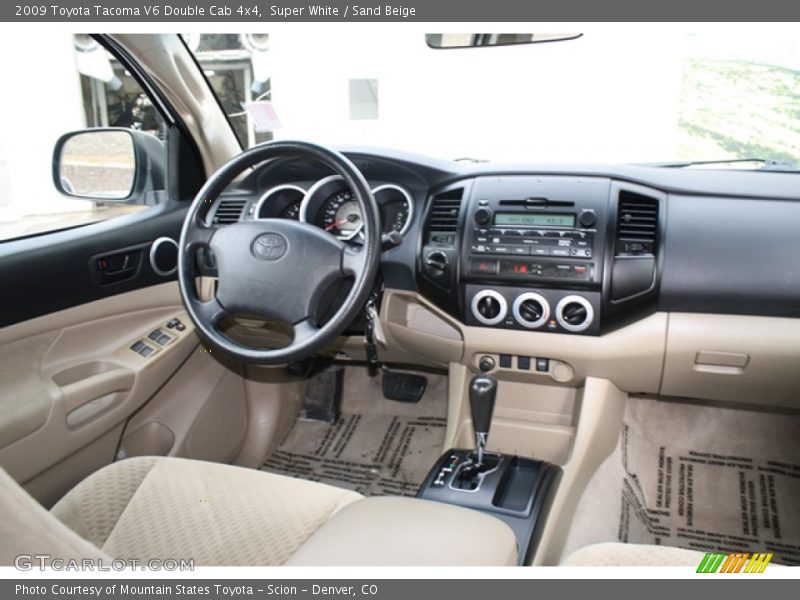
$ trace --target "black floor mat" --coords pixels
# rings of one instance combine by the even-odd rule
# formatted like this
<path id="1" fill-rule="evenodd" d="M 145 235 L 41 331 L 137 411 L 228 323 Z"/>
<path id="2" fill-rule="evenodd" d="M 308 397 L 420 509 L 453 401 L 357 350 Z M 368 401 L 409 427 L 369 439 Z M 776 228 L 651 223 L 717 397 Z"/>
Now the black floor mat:
<path id="1" fill-rule="evenodd" d="M 345 377 L 342 414 L 333 424 L 299 419 L 264 466 L 264 470 L 351 489 L 368 496 L 385 495 L 413 496 L 442 451 L 446 422 L 447 377 L 427 374 L 428 384 L 422 400 L 417 404 L 391 402 L 382 397 L 382 377 L 368 378 L 365 369 L 347 367 Z"/>

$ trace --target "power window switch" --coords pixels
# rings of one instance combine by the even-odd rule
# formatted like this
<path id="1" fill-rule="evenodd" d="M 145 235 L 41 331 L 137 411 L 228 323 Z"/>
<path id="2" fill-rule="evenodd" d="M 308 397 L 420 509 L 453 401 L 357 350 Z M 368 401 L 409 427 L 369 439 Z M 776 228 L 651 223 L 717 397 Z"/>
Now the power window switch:
<path id="1" fill-rule="evenodd" d="M 158 341 L 159 338 L 163 335 L 161 331 L 157 329 L 149 333 L 148 338 L 154 341 Z"/>
<path id="2" fill-rule="evenodd" d="M 152 354 L 154 350 L 152 347 L 146 345 L 142 345 L 144 346 L 139 350 L 139 354 L 144 357 L 146 358 L 151 354 Z"/>
<path id="3" fill-rule="evenodd" d="M 163 346 L 170 342 L 173 339 L 169 336 L 165 335 L 162 334 L 157 340 L 155 340 L 159 345 Z"/>
<path id="4" fill-rule="evenodd" d="M 141 353 L 141 349 L 145 347 L 145 344 L 140 340 L 131 345 L 130 349 L 137 353 Z"/>

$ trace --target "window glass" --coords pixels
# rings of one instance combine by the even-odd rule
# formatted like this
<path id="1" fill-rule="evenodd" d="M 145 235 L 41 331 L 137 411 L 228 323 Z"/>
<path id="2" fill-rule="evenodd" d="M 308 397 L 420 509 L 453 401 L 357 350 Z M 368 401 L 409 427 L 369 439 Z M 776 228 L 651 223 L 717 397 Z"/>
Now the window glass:
<path id="1" fill-rule="evenodd" d="M 96 135 L 75 138 L 64 147 L 61 184 L 75 194 L 92 193 L 93 199 L 76 198 L 60 193 L 55 187 L 52 176 L 54 147 L 61 134 L 81 129 L 116 127 L 135 130 L 165 142 L 166 128 L 163 119 L 139 84 L 116 59 L 88 35 L 52 34 L 47 35 L 47 49 L 24 50 L 31 40 L 11 35 L 0 37 L 0 53 L 25 59 L 4 61 L 4 81 L 13 82 L 0 97 L 0 125 L 4 134 L 0 137 L 0 241 L 83 225 L 143 210 L 163 198 L 163 194 L 143 194 L 128 198 L 132 181 L 132 143 L 129 135 Z M 167 153 L 156 145 L 156 160 L 164 161 Z"/>
<path id="2" fill-rule="evenodd" d="M 764 24 L 746 29 L 687 26 L 681 29 L 639 24 L 624 31 L 588 31 L 578 38 L 544 43 L 461 49 L 431 49 L 422 33 L 363 29 L 345 37 L 335 27 L 317 31 L 311 37 L 276 31 L 269 35 L 195 35 L 195 53 L 205 70 L 215 72 L 211 80 L 245 148 L 266 139 L 306 139 L 335 146 L 360 145 L 390 147 L 445 158 L 469 157 L 488 161 L 634 163 L 766 158 L 789 170 L 800 166 L 800 38 L 792 24 Z M 269 101 L 276 117 L 264 133 L 242 109 L 242 104 L 258 99 Z M 471 43 L 478 37 L 497 43 L 520 42 L 523 34 L 446 35 L 436 39 L 449 45 Z M 225 70 L 240 69 L 235 85 L 220 77 Z M 750 161 L 735 168 L 760 168 L 764 163 Z M 537 39 L 548 39 L 547 31 L 534 34 Z"/>
<path id="3" fill-rule="evenodd" d="M 350 79 L 349 86 L 350 119 L 379 119 L 378 94 L 378 79 Z"/>

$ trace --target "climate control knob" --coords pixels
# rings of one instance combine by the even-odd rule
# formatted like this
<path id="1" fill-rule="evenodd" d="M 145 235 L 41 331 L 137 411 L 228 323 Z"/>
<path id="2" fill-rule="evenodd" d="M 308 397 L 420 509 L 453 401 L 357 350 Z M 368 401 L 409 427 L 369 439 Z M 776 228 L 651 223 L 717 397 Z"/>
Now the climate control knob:
<path id="1" fill-rule="evenodd" d="M 561 327 L 571 332 L 581 332 L 588 328 L 592 323 L 594 319 L 594 310 L 590 302 L 582 296 L 576 295 L 570 295 L 563 298 L 556 307 L 555 315 L 558 323 Z"/>
<path id="2" fill-rule="evenodd" d="M 533 292 L 529 292 L 519 295 L 515 300 L 512 308 L 512 312 L 516 321 L 525 328 L 532 329 L 538 328 L 546 323 L 550 315 L 550 306 L 547 300 L 540 294 Z"/>
<path id="3" fill-rule="evenodd" d="M 507 311 L 507 303 L 504 297 L 496 291 L 487 289 L 477 292 L 473 298 L 471 305 L 472 313 L 476 320 L 485 325 L 495 325 L 501 322 L 505 318 Z"/>

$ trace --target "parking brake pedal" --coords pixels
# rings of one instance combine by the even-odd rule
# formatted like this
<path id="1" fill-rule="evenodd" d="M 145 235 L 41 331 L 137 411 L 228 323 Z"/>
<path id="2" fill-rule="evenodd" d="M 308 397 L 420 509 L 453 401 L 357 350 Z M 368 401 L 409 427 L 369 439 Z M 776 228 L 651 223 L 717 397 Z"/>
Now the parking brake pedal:
<path id="1" fill-rule="evenodd" d="M 301 414 L 301 419 L 334 423 L 340 415 L 341 411 L 344 371 L 344 367 L 332 365 L 318 372 L 310 378 L 304 399 Z"/>
<path id="2" fill-rule="evenodd" d="M 423 376 L 411 374 L 394 372 L 384 368 L 382 382 L 383 394 L 387 399 L 396 401 L 412 403 L 419 402 L 425 391 L 427 384 L 427 378 Z"/>

